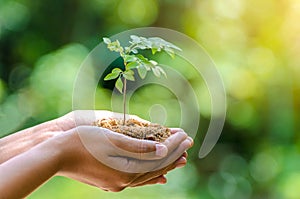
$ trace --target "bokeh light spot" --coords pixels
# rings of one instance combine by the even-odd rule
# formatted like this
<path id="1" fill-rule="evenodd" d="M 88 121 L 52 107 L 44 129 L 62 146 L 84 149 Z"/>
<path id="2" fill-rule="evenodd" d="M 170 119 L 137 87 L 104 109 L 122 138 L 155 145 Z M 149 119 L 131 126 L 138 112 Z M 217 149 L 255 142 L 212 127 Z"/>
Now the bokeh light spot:
<path id="1" fill-rule="evenodd" d="M 163 105 L 158 104 L 154 104 L 154 105 L 150 107 L 149 112 L 149 113 L 151 120 L 149 120 L 153 123 L 157 123 L 163 125 L 165 124 L 167 117 L 167 112 Z"/>
<path id="2" fill-rule="evenodd" d="M 233 154 L 228 156 L 222 161 L 222 162 L 220 166 L 220 171 L 223 172 L 230 173 L 235 176 L 246 176 L 248 173 L 248 165 L 244 158 L 238 155 Z"/>
<path id="3" fill-rule="evenodd" d="M 299 190 L 300 184 L 300 174 L 299 172 L 297 173 L 291 173 L 283 180 L 283 184 L 281 188 L 283 196 L 286 199 L 299 199 L 300 197 L 300 188 Z"/>
<path id="4" fill-rule="evenodd" d="M 247 63 L 254 73 L 258 75 L 262 81 L 268 80 L 273 77 L 272 76 L 274 72 L 276 60 L 274 55 L 272 51 L 269 49 L 261 47 L 256 47 L 258 48 L 251 49 L 247 56 Z"/>
<path id="5" fill-rule="evenodd" d="M 260 89 L 259 90 L 259 85 L 256 78 L 253 74 L 253 73 L 248 70 L 244 69 L 236 69 L 233 76 L 232 77 L 230 84 L 227 90 L 232 96 L 240 100 L 242 100 L 256 96 L 260 93 L 258 93 Z"/>
<path id="6" fill-rule="evenodd" d="M 51 107 L 52 111 L 62 114 L 71 109 L 72 99 L 73 83 L 76 77 L 77 71 L 88 52 L 84 46 L 77 44 L 70 44 L 55 52 L 46 55 L 39 60 L 35 69 L 31 77 L 31 85 L 34 91 L 39 94 L 39 96 L 45 105 L 42 107 L 46 108 L 47 103 Z M 39 111 L 45 111 L 44 109 Z"/>
<path id="7" fill-rule="evenodd" d="M 219 0 L 214 0 L 213 3 L 214 9 L 217 14 L 223 17 L 232 18 L 230 19 L 238 18 L 243 12 L 244 5 L 244 1 L 240 0 L 229 0 L 225 1 Z"/>
<path id="8" fill-rule="evenodd" d="M 230 123 L 237 127 L 241 127 L 245 128 L 249 127 L 255 123 L 255 118 L 256 112 L 252 104 L 249 103 L 245 101 L 241 102 L 238 102 L 234 103 L 229 106 L 228 111 L 227 118 Z"/>
<path id="9" fill-rule="evenodd" d="M 9 1 L 6 3 L 3 4 L 5 5 L 1 5 L 0 10 L 0 30 L 1 28 L 1 21 L 4 28 L 14 31 L 22 30 L 26 25 L 29 19 L 30 15 L 30 14 L 27 8 L 23 5 L 15 1 Z"/>
<path id="10" fill-rule="evenodd" d="M 118 10 L 119 16 L 122 21 L 128 24 L 143 26 L 146 26 L 151 24 L 156 20 L 158 13 L 158 6 L 156 2 L 152 0 L 122 0 L 119 5 Z"/>
<path id="11" fill-rule="evenodd" d="M 236 177 L 230 174 L 225 172 L 220 172 L 222 173 L 216 173 L 210 176 L 208 184 L 209 191 L 212 196 L 217 199 L 221 199 L 225 198 L 226 199 L 241 198 L 246 199 L 251 197 L 252 191 L 252 187 L 251 185 L 245 178 L 241 177 Z"/>
<path id="12" fill-rule="evenodd" d="M 279 168 L 278 169 L 278 164 L 274 158 L 270 155 L 266 153 L 259 153 L 251 160 L 249 169 L 250 169 L 251 176 L 257 181 L 260 182 L 265 182 L 275 177 L 278 172 Z"/>

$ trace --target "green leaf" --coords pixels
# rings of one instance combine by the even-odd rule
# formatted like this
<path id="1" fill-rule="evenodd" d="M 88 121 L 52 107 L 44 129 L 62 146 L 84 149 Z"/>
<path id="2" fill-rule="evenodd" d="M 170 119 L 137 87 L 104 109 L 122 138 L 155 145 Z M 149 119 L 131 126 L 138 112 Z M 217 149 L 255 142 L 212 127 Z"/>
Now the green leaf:
<path id="1" fill-rule="evenodd" d="M 156 70 L 160 71 L 160 73 L 164 75 L 166 79 L 167 77 L 166 72 L 159 66 L 154 67 L 156 68 Z"/>
<path id="2" fill-rule="evenodd" d="M 148 39 L 144 37 L 140 37 L 135 35 L 131 35 L 130 37 L 131 39 L 132 40 L 128 42 L 132 44 L 133 46 L 134 44 L 135 52 L 132 50 L 133 53 L 137 53 L 136 49 L 140 49 L 142 50 L 147 49 L 151 49 L 152 43 L 152 42 L 148 40 Z"/>
<path id="3" fill-rule="evenodd" d="M 124 60 L 126 62 L 132 62 L 137 60 L 137 58 L 133 55 L 125 55 Z"/>
<path id="4" fill-rule="evenodd" d="M 139 37 L 135 35 L 131 35 L 130 38 L 131 38 L 133 43 L 139 43 L 140 42 L 140 38 Z"/>
<path id="5" fill-rule="evenodd" d="M 159 37 L 152 37 L 148 38 L 148 41 L 152 42 L 152 48 L 158 48 L 158 52 L 159 51 L 162 49 L 168 48 L 173 50 L 174 48 L 174 50 L 183 51 L 180 48 L 170 42 L 167 41 Z"/>
<path id="6" fill-rule="evenodd" d="M 125 74 L 134 75 L 134 71 L 129 69 L 123 72 Z"/>
<path id="7" fill-rule="evenodd" d="M 138 72 L 138 73 L 142 80 L 143 79 L 146 77 L 147 71 L 146 67 L 143 65 L 141 65 L 137 68 Z"/>
<path id="8" fill-rule="evenodd" d="M 130 48 L 128 47 L 123 48 L 125 49 L 125 53 L 128 54 L 130 53 Z"/>
<path id="9" fill-rule="evenodd" d="M 138 54 L 135 56 L 141 60 L 139 61 L 148 61 L 148 59 L 143 56 L 144 55 Z"/>
<path id="10" fill-rule="evenodd" d="M 146 70 L 150 70 L 151 67 L 153 67 L 154 62 L 150 63 L 152 62 L 150 61 L 146 58 L 143 56 L 139 54 L 140 55 L 136 55 L 138 56 L 140 65 L 143 65 L 148 69 Z"/>
<path id="11" fill-rule="evenodd" d="M 124 73 L 123 76 L 124 78 L 131 81 L 135 81 L 135 79 L 133 75 L 134 74 L 130 74 L 126 73 L 128 74 Z"/>
<path id="12" fill-rule="evenodd" d="M 150 69 L 154 67 L 158 64 L 157 62 L 153 60 L 148 60 L 150 61 L 143 61 L 142 64 L 144 64 L 144 65 L 147 70 L 148 71 L 152 70 Z"/>
<path id="13" fill-rule="evenodd" d="M 114 79 L 118 77 L 119 75 L 119 73 L 110 73 L 107 75 L 106 76 L 104 79 L 105 81 Z"/>
<path id="14" fill-rule="evenodd" d="M 175 54 L 173 49 L 166 47 L 165 46 L 164 51 L 168 54 L 173 58 L 175 57 Z"/>
<path id="15" fill-rule="evenodd" d="M 152 70 L 154 74 L 156 77 L 160 77 L 161 73 L 160 74 L 160 70 L 155 67 L 153 67 Z"/>
<path id="16" fill-rule="evenodd" d="M 131 62 L 126 65 L 126 69 L 132 69 L 137 68 L 137 67 L 139 64 L 140 63 L 133 61 L 135 62 Z"/>
<path id="17" fill-rule="evenodd" d="M 181 51 L 182 51 L 182 49 L 175 45 L 169 42 L 167 42 L 167 46 L 176 50 Z"/>
<path id="18" fill-rule="evenodd" d="M 153 56 L 158 50 L 158 48 L 156 48 L 152 47 L 151 49 Z"/>
<path id="19" fill-rule="evenodd" d="M 112 71 L 112 72 L 105 76 L 104 80 L 106 81 L 109 80 L 115 79 L 119 76 L 122 71 L 122 70 L 118 68 L 114 68 Z"/>
<path id="20" fill-rule="evenodd" d="M 131 52 L 135 54 L 139 53 L 138 52 L 136 49 L 132 49 Z"/>
<path id="21" fill-rule="evenodd" d="M 151 68 L 154 66 L 149 62 L 145 63 L 144 61 L 143 63 L 141 64 L 145 67 L 147 71 L 151 71 Z"/>
<path id="22" fill-rule="evenodd" d="M 121 77 L 120 75 L 115 84 L 115 86 L 121 94 L 122 92 L 123 94 L 123 83 Z"/>
<path id="23" fill-rule="evenodd" d="M 104 37 L 103 40 L 104 43 L 106 44 L 110 44 L 111 42 L 112 41 L 108 38 Z"/>
<path id="24" fill-rule="evenodd" d="M 111 51 L 113 51 L 123 53 L 124 50 L 122 46 L 121 46 L 119 41 L 117 40 L 115 41 L 114 41 L 110 43 L 107 44 L 107 48 Z"/>
<path id="25" fill-rule="evenodd" d="M 112 73 L 117 73 L 118 72 L 119 73 L 124 72 L 119 68 L 114 68 L 112 71 Z"/>
<path id="26" fill-rule="evenodd" d="M 156 66 L 158 63 L 156 61 L 152 60 L 150 60 L 149 63 L 150 63 L 154 66 Z"/>

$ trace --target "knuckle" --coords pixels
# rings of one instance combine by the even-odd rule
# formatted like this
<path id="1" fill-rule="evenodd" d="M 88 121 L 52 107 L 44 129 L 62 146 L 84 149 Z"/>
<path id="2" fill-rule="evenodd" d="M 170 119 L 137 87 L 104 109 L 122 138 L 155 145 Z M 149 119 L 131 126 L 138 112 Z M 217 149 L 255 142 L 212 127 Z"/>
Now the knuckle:
<path id="1" fill-rule="evenodd" d="M 178 134 L 179 135 L 185 138 L 189 136 L 183 131 L 179 131 L 177 132 Z"/>

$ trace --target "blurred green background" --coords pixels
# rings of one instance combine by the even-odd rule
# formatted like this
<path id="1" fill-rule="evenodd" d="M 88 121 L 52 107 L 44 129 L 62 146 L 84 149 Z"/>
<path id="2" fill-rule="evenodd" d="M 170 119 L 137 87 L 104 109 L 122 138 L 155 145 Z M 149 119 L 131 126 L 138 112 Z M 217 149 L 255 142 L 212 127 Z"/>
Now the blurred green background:
<path id="1" fill-rule="evenodd" d="M 189 164 L 184 168 L 176 170 L 167 175 L 169 182 L 165 185 L 157 185 L 131 189 L 127 189 L 120 193 L 110 193 L 61 177 L 53 178 L 30 196 L 31 199 L 40 198 L 177 198 L 233 199 L 248 198 L 296 199 L 300 198 L 300 69 L 300 1 L 296 0 L 184 0 L 45 0 L 41 1 L 23 0 L 0 0 L 0 137 L 60 116 L 72 110 L 72 95 L 73 83 L 80 65 L 88 54 L 100 41 L 103 36 L 110 36 L 131 28 L 154 26 L 168 28 L 181 32 L 193 38 L 206 49 L 216 64 L 226 87 L 228 108 L 225 126 L 219 142 L 210 154 L 203 159 L 198 159 L 198 153 L 203 136 L 200 132 L 195 139 L 195 145 L 189 152 Z M 145 99 L 151 104 L 152 94 L 145 87 L 131 102 L 137 107 L 132 109 L 134 113 L 147 118 L 143 110 Z M 100 109 L 110 109 L 110 90 L 99 87 L 96 94 L 97 102 L 96 107 Z M 200 127 L 205 127 L 209 121 L 209 100 L 200 100 L 203 108 Z M 172 100 L 173 96 L 166 91 L 161 96 L 162 88 L 157 88 L 156 98 L 170 106 L 167 100 Z M 200 88 L 202 84 L 191 76 L 189 80 Z M 186 68 L 183 73 L 189 78 L 189 72 Z"/>

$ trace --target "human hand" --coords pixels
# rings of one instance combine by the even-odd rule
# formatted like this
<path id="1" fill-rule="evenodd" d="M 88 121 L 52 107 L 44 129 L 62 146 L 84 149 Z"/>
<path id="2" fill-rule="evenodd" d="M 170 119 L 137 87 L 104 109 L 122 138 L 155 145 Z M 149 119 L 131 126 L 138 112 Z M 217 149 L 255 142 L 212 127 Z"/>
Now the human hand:
<path id="1" fill-rule="evenodd" d="M 165 174 L 176 167 L 185 166 L 187 154 L 185 151 L 192 146 L 193 142 L 186 134 L 179 129 L 172 129 L 173 134 L 162 144 L 152 141 L 140 140 L 132 138 L 94 126 L 83 126 L 75 127 L 78 125 L 89 125 L 97 119 L 110 116 L 120 117 L 123 115 L 105 111 L 88 111 L 74 111 L 62 117 L 36 126 L 11 135 L 0 140 L 0 173 L 2 177 L 0 180 L 0 192 L 5 193 L 5 198 L 19 198 L 24 197 L 34 190 L 52 176 L 56 174 L 68 177 L 111 191 L 119 191 L 127 187 L 134 187 L 148 184 L 165 183 L 166 181 Z M 105 148 L 106 155 L 100 152 L 100 157 L 98 148 Z M 103 157 L 108 157 L 109 162 L 103 162 Z M 96 141 L 109 141 L 100 143 Z M 140 118 L 132 116 L 136 119 Z M 88 147 L 82 143 L 86 143 Z M 119 170 L 115 168 L 124 169 Z"/>
<path id="2" fill-rule="evenodd" d="M 106 118 L 110 118 L 123 119 L 123 114 L 104 110 L 77 110 L 69 113 L 57 119 L 56 123 L 59 127 L 65 131 L 74 128 L 78 126 L 88 126 L 92 125 L 95 121 L 100 120 Z M 133 119 L 146 123 L 150 123 L 150 122 L 139 117 L 135 115 L 132 115 L 126 114 L 126 118 L 129 119 Z M 180 129 L 173 129 L 171 133 L 173 134 L 178 131 L 183 131 Z M 174 162 L 176 159 L 172 155 L 169 160 L 170 163 L 172 159 Z M 168 139 L 167 141 L 166 139 L 166 143 L 169 143 Z"/>
<path id="3" fill-rule="evenodd" d="M 123 113 L 118 113 L 110 111 L 104 110 L 75 110 L 65 115 L 54 120 L 53 120 L 58 131 L 67 131 L 78 126 L 83 126 L 81 125 L 87 126 L 91 125 L 98 120 L 105 119 L 103 118 L 108 118 L 123 119 Z M 138 120 L 142 122 L 149 122 L 135 115 L 132 115 L 126 114 L 126 119 L 134 119 Z"/>
<path id="4" fill-rule="evenodd" d="M 86 111 L 73 111 L 63 116 L 37 125 L 20 131 L 0 139 L 0 164 L 18 155 L 27 151 L 41 143 L 57 135 L 59 135 L 79 125 L 91 125 L 93 121 L 93 116 L 97 115 L 97 117 L 102 118 L 109 115 L 112 115 L 112 112 L 106 111 L 95 111 L 90 110 Z M 120 115 L 119 113 L 115 115 Z"/>
<path id="5" fill-rule="evenodd" d="M 58 174 L 75 179 L 79 181 L 99 187 L 105 190 L 116 191 L 120 191 L 126 187 L 130 187 L 156 183 L 165 183 L 165 178 L 163 175 L 177 166 L 183 166 L 186 162 L 186 155 L 185 151 L 192 146 L 193 142 L 184 132 L 177 129 L 172 130 L 173 134 L 162 144 L 152 141 L 140 140 L 128 137 L 124 135 L 116 133 L 106 129 L 90 126 L 81 126 L 71 130 L 67 133 L 60 136 L 66 143 L 62 144 L 64 155 L 61 159 L 62 165 Z"/>
<path id="6" fill-rule="evenodd" d="M 55 136 L 66 132 L 71 129 L 81 125 L 90 125 L 98 119 L 107 118 L 107 117 L 122 118 L 123 114 L 115 113 L 108 111 L 96 110 L 98 111 L 90 110 L 81 110 L 77 111 L 73 111 L 63 116 L 50 121 L 45 122 L 35 126 L 15 133 L 4 138 L 0 139 L 0 164 L 24 152 L 29 150 L 35 146 Z M 137 119 L 141 121 L 142 119 L 132 115 L 127 115 L 127 118 L 133 118 Z"/>

